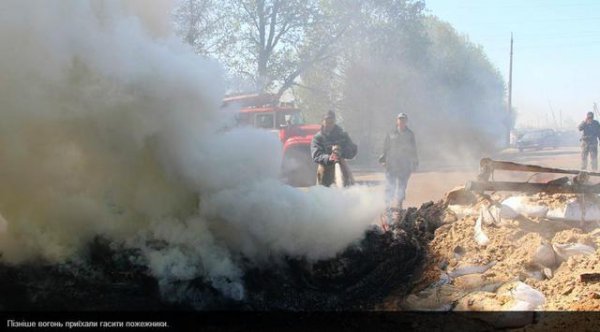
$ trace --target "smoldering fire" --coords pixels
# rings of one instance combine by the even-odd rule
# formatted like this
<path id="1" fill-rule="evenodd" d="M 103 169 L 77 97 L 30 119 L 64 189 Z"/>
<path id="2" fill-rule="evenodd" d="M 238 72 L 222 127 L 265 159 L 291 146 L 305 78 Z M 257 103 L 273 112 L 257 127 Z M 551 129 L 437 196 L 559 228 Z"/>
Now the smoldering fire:
<path id="1" fill-rule="evenodd" d="M 317 259 L 330 257 L 361 237 L 383 206 L 382 193 L 358 187 L 342 190 L 315 188 L 303 192 L 277 182 L 279 142 L 269 134 L 253 129 L 220 130 L 233 120 L 231 114 L 218 111 L 224 91 L 221 69 L 214 61 L 200 58 L 168 33 L 147 32 L 155 15 L 141 15 L 135 1 L 125 7 L 118 1 L 62 1 L 54 5 L 10 0 L 2 3 L 3 19 L 0 24 L 0 41 L 5 51 L 0 61 L 3 78 L 0 84 L 3 117 L 0 123 L 0 214 L 0 248 L 3 263 L 19 263 L 40 259 L 51 262 L 63 262 L 77 256 L 91 239 L 99 235 L 141 250 L 153 274 L 167 285 L 174 280 L 189 280 L 201 276 L 230 297 L 243 296 L 238 263 L 242 256 L 260 262 L 269 256 L 286 255 Z M 147 243 L 165 242 L 159 249 Z"/>

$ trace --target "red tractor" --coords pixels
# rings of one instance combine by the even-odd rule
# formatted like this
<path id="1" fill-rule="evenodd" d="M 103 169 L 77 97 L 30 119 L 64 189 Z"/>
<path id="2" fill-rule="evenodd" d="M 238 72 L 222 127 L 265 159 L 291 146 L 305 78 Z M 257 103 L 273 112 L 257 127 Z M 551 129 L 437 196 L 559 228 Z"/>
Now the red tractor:
<path id="1" fill-rule="evenodd" d="M 264 94 L 262 95 L 243 95 L 228 97 L 223 100 L 223 107 L 236 104 L 240 109 L 237 118 L 239 125 L 246 125 L 271 131 L 277 134 L 283 145 L 283 157 L 281 171 L 281 176 L 286 183 L 295 186 L 310 186 L 316 184 L 316 164 L 311 160 L 310 145 L 313 137 L 320 129 L 320 125 L 305 124 L 303 113 L 290 103 L 280 103 L 274 95 Z"/>

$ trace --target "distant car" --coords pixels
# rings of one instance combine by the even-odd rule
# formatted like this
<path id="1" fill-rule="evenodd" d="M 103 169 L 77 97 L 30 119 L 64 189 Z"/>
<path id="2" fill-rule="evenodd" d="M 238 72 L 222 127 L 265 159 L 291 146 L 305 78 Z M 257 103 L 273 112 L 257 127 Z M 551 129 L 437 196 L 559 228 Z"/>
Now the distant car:
<path id="1" fill-rule="evenodd" d="M 517 139 L 516 146 L 520 152 L 526 149 L 531 149 L 540 150 L 547 147 L 553 148 L 557 148 L 559 144 L 559 136 L 554 130 L 550 129 L 541 129 L 527 132 L 522 135 Z"/>

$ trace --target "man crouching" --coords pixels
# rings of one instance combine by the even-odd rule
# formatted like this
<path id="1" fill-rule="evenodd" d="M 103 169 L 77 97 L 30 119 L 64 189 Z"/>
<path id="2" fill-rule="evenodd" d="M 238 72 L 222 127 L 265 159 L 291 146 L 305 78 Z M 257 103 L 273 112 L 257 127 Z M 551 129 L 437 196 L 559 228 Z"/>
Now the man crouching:
<path id="1" fill-rule="evenodd" d="M 352 177 L 350 171 L 345 163 L 345 159 L 350 159 L 355 157 L 357 153 L 357 146 L 352 141 L 347 133 L 342 130 L 336 123 L 336 117 L 334 111 L 328 111 L 322 118 L 321 130 L 313 137 L 311 144 L 311 155 L 314 162 L 318 164 L 317 173 L 317 184 L 329 187 L 335 180 L 336 164 L 344 176 L 344 185 L 349 185 L 352 181 Z"/>

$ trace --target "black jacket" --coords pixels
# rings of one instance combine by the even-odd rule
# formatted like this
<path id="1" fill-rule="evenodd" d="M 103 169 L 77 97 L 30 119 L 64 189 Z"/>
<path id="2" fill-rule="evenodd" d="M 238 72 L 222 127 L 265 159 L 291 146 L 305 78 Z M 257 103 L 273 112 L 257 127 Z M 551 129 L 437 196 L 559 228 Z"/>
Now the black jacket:
<path id="1" fill-rule="evenodd" d="M 355 157 L 357 153 L 357 145 L 353 143 L 348 134 L 342 130 L 343 129 L 336 124 L 329 134 L 323 133 L 323 128 L 314 136 L 311 143 L 311 155 L 314 162 L 324 165 L 332 165 L 335 163 L 329 160 L 332 150 L 333 145 L 339 145 L 341 148 L 341 157 L 345 159 L 351 159 Z"/>
<path id="2" fill-rule="evenodd" d="M 418 164 L 418 158 L 415 137 L 413 132 L 408 127 L 403 131 L 398 130 L 396 127 L 394 130 L 388 133 L 385 139 L 383 155 L 381 156 L 380 161 L 385 162 L 386 172 L 396 175 L 406 175 L 415 170 Z"/>

